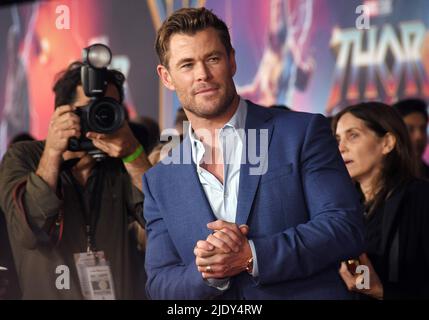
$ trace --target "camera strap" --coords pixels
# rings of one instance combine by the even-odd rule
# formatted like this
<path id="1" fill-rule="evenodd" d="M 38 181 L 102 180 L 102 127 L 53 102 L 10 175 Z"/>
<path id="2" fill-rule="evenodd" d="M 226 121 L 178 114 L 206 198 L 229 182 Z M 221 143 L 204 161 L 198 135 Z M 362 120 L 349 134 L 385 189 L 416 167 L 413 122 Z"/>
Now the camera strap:
<path id="1" fill-rule="evenodd" d="M 89 203 L 87 203 L 85 197 L 84 198 L 85 187 L 81 186 L 74 177 L 72 174 L 73 185 L 76 191 L 77 196 L 79 200 L 82 213 L 85 225 L 85 229 L 87 244 L 87 252 L 96 251 L 96 229 L 100 215 L 102 192 L 103 194 L 102 171 L 100 167 L 98 162 L 94 167 L 92 173 L 87 182 L 87 188 L 89 188 Z M 91 179 L 95 179 L 94 181 L 90 181 Z"/>

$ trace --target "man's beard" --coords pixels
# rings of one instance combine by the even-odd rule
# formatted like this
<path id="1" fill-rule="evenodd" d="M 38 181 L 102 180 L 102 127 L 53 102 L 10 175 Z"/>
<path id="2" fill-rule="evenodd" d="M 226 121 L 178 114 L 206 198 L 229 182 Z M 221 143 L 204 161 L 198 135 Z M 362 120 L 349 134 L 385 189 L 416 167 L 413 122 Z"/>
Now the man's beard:
<path id="1" fill-rule="evenodd" d="M 201 118 L 208 119 L 208 120 L 216 118 L 222 115 L 227 112 L 235 97 L 236 93 L 234 85 L 228 86 L 224 96 L 220 100 L 217 107 L 207 112 L 203 109 L 198 107 L 196 103 L 187 103 L 183 104 L 183 108 L 188 111 Z"/>

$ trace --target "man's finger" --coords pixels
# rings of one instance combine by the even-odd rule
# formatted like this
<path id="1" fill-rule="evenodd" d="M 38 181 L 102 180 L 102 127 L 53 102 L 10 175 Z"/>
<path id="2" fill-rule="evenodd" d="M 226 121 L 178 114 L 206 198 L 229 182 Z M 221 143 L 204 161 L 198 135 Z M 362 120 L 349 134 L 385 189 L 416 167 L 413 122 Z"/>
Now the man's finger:
<path id="1" fill-rule="evenodd" d="M 241 245 L 241 241 L 235 233 L 228 229 L 224 228 L 221 230 L 217 231 L 212 235 L 225 243 L 226 243 L 231 250 L 238 253 Z"/>
<path id="2" fill-rule="evenodd" d="M 104 134 L 93 132 L 88 132 L 86 135 L 87 138 L 92 139 L 96 139 L 101 140 L 106 138 L 106 135 Z"/>
<path id="3" fill-rule="evenodd" d="M 206 279 L 222 279 L 226 277 L 226 275 L 222 273 L 209 273 L 203 272 L 201 273 L 203 278 Z"/>
<path id="4" fill-rule="evenodd" d="M 80 131 L 81 129 L 80 123 L 74 121 L 70 119 L 69 120 L 63 121 L 56 124 L 55 125 L 55 129 L 63 130 L 72 129 L 76 129 Z"/>
<path id="5" fill-rule="evenodd" d="M 246 236 L 248 234 L 249 230 L 249 226 L 244 224 L 243 224 L 239 226 L 239 230 L 240 230 L 242 234 Z"/>
<path id="6" fill-rule="evenodd" d="M 197 257 L 195 258 L 195 262 L 197 266 L 204 266 L 217 264 L 222 265 L 225 263 L 227 257 L 225 256 L 228 254 L 222 253 L 218 253 L 209 257 L 201 258 L 202 257 Z"/>
<path id="7" fill-rule="evenodd" d="M 216 248 L 208 242 L 204 240 L 199 240 L 196 245 L 196 247 L 207 251 L 211 251 L 212 250 Z"/>
<path id="8" fill-rule="evenodd" d="M 240 232 L 237 225 L 235 223 L 231 223 L 221 220 L 217 220 L 207 224 L 207 227 L 212 230 L 220 230 L 224 228 L 227 228 L 235 232 Z"/>
<path id="9" fill-rule="evenodd" d="M 215 247 L 222 250 L 223 252 L 228 253 L 232 251 L 232 250 L 228 244 L 222 240 L 216 237 L 212 234 L 211 234 L 207 237 L 207 241 Z"/>
<path id="10" fill-rule="evenodd" d="M 56 116 L 60 116 L 65 113 L 74 111 L 76 108 L 73 106 L 67 105 L 63 105 L 58 107 L 55 109 L 55 114 Z"/>
<path id="11" fill-rule="evenodd" d="M 108 154 L 109 154 L 110 150 L 110 146 L 101 140 L 92 140 L 92 142 L 96 148 L 97 148 L 103 151 Z"/>
<path id="12" fill-rule="evenodd" d="M 68 129 L 63 131 L 63 137 L 68 139 L 69 138 L 74 137 L 79 138 L 81 134 L 80 130 L 74 128 L 72 129 Z"/>
<path id="13" fill-rule="evenodd" d="M 211 222 L 207 224 L 207 227 L 212 230 L 219 230 L 225 227 L 227 223 L 225 221 L 221 220 L 218 220 Z"/>
<path id="14" fill-rule="evenodd" d="M 66 117 L 68 118 L 60 118 L 55 121 L 57 125 L 57 126 L 64 127 L 69 127 L 77 125 L 80 126 L 80 122 L 79 119 L 72 118 Z"/>
<path id="15" fill-rule="evenodd" d="M 212 256 L 218 253 L 220 253 L 214 250 L 209 251 L 205 250 L 195 247 L 194 250 L 194 255 L 197 257 L 203 258 L 207 258 Z"/>
<path id="16" fill-rule="evenodd" d="M 197 267 L 199 272 L 204 273 L 210 274 L 223 273 L 226 271 L 226 266 L 214 264 L 215 265 L 199 266 Z"/>

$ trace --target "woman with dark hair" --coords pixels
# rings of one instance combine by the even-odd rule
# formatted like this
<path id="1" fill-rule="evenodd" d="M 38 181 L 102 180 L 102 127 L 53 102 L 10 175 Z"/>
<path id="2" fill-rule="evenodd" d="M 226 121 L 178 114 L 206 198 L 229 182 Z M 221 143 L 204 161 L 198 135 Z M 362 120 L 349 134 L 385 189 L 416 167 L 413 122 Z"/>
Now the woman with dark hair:
<path id="1" fill-rule="evenodd" d="M 360 289 L 364 274 L 357 274 L 343 262 L 339 273 L 349 289 L 378 299 L 413 298 L 429 298 L 429 279 L 427 275 L 429 267 L 429 182 L 416 178 L 416 163 L 405 124 L 397 111 L 386 104 L 375 102 L 366 102 L 348 107 L 335 116 L 332 123 L 332 128 L 338 142 L 340 151 L 350 175 L 362 194 L 362 201 L 365 207 L 366 241 L 366 252 L 359 257 L 359 263 L 368 267 L 370 279 L 368 288 Z"/>

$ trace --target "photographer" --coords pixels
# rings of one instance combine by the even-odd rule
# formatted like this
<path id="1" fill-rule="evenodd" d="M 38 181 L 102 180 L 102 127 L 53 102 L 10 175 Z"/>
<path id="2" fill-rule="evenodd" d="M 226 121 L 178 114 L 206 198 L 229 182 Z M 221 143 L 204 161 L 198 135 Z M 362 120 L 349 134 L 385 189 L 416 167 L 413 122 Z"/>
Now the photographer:
<path id="1" fill-rule="evenodd" d="M 137 220 L 141 222 L 143 195 L 141 191 L 141 177 L 150 167 L 143 149 L 125 121 L 115 133 L 84 132 L 82 120 L 77 111 L 91 101 L 82 85 L 81 70 L 85 64 L 75 62 L 70 65 L 54 85 L 56 111 L 52 115 L 46 140 L 17 143 L 8 150 L 0 167 L 0 204 L 5 212 L 10 240 L 20 283 L 23 299 L 126 299 L 143 298 L 136 293 L 144 288 L 142 271 L 143 255 L 138 251 L 136 240 L 129 226 Z M 120 72 L 106 69 L 105 78 L 107 84 L 104 95 L 122 104 L 124 76 Z M 70 151 L 70 139 L 80 139 L 89 138 L 93 144 L 92 150 Z M 80 275 L 81 270 L 88 271 L 87 287 L 92 283 L 91 292 L 84 291 L 85 281 Z M 95 257 L 90 262 L 81 269 L 83 256 Z M 104 272 L 90 274 L 94 265 L 100 267 Z M 95 149 L 97 155 L 106 155 L 97 162 L 92 155 Z M 111 275 L 103 280 L 106 273 Z"/>

